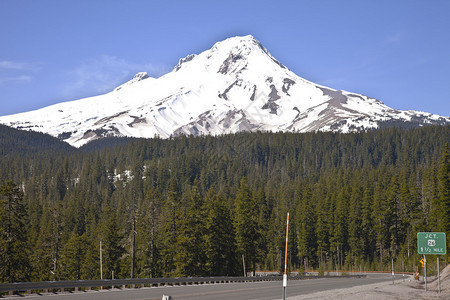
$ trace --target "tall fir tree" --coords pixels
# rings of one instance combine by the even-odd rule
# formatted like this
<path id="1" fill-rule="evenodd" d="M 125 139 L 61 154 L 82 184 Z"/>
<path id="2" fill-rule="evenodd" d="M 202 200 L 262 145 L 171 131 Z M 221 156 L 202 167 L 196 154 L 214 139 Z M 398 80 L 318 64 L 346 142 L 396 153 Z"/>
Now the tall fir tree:
<path id="1" fill-rule="evenodd" d="M 205 234 L 204 213 L 202 209 L 203 204 L 203 200 L 196 185 L 194 185 L 191 189 L 185 200 L 186 204 L 185 210 L 178 220 L 176 243 L 176 248 L 177 250 L 174 257 L 175 271 L 175 276 L 203 276 L 206 274 L 205 263 L 205 243 L 204 238 Z"/>
<path id="2" fill-rule="evenodd" d="M 208 194 L 204 206 L 207 213 L 205 228 L 206 230 L 205 240 L 206 260 L 207 274 L 211 276 L 231 276 L 240 274 L 239 271 L 239 266 L 237 258 L 237 251 L 235 233 L 230 212 L 225 203 L 224 197 L 214 194 L 212 190 Z"/>
<path id="3" fill-rule="evenodd" d="M 257 257 L 259 236 L 258 209 L 248 185 L 247 178 L 245 177 L 241 179 L 239 189 L 238 189 L 235 201 L 235 215 L 234 222 L 236 234 L 237 246 L 240 254 L 243 255 L 246 269 L 246 271 L 255 272 Z"/>
<path id="4" fill-rule="evenodd" d="M 304 265 L 305 270 L 315 265 L 317 261 L 316 257 L 317 251 L 316 228 L 316 216 L 314 208 L 312 201 L 312 194 L 310 186 L 305 186 L 301 195 L 298 203 L 296 215 L 298 219 L 297 225 L 298 224 L 299 239 L 298 248 L 301 262 L 300 263 Z"/>
<path id="5" fill-rule="evenodd" d="M 89 248 L 89 243 L 85 235 L 80 236 L 75 233 L 73 233 L 69 239 L 65 244 L 61 260 L 62 269 L 62 275 L 61 277 L 67 280 L 78 280 L 82 279 L 83 275 L 82 273 L 86 255 Z"/>
<path id="6" fill-rule="evenodd" d="M 29 280 L 30 276 L 30 265 L 28 257 L 29 252 L 29 248 L 27 236 L 27 231 L 28 217 L 25 206 L 23 202 L 23 193 L 12 181 L 8 181 L 5 185 L 0 186 L 0 282 L 16 282 Z"/>
<path id="7" fill-rule="evenodd" d="M 440 219 L 439 224 L 440 230 L 446 232 L 446 237 L 450 236 L 450 164 L 449 145 L 450 144 L 446 143 L 443 150 L 440 160 L 439 170 L 438 174 L 439 188 L 439 203 Z M 447 249 L 450 249 L 450 238 L 447 238 Z"/>
<path id="8" fill-rule="evenodd" d="M 161 252 L 163 276 L 173 276 L 176 274 L 175 257 L 178 250 L 177 247 L 177 238 L 180 232 L 180 226 L 183 221 L 184 223 L 182 212 L 181 192 L 178 187 L 177 179 L 173 176 L 170 181 L 163 207 L 161 225 Z"/>
<path id="9" fill-rule="evenodd" d="M 143 200 L 139 205 L 136 228 L 137 227 L 136 243 L 137 253 L 136 258 L 137 272 L 141 277 L 152 278 L 161 276 L 161 261 L 159 245 L 161 239 L 160 234 L 160 216 L 162 207 L 162 203 L 160 195 L 154 187 L 149 187 Z"/>
<path id="10" fill-rule="evenodd" d="M 125 253 L 125 249 L 122 244 L 122 240 L 123 236 L 115 215 L 114 211 L 111 209 L 106 209 L 103 213 L 101 223 L 101 227 L 100 238 L 102 242 L 103 275 L 103 278 L 112 278 L 114 273 L 114 277 L 117 278 L 121 271 L 121 264 L 120 260 L 121 256 Z"/>

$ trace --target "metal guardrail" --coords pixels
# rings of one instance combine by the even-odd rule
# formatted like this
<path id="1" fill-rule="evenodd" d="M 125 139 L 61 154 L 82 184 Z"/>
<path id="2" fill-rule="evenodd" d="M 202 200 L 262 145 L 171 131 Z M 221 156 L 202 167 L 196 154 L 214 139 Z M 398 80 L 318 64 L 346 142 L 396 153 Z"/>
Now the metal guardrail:
<path id="1" fill-rule="evenodd" d="M 70 289 L 77 291 L 81 288 L 94 289 L 92 288 L 124 287 L 129 287 L 133 288 L 142 286 L 146 286 L 150 287 L 154 286 L 171 285 L 183 285 L 206 284 L 242 282 L 277 281 L 281 281 L 283 276 L 265 276 L 243 277 L 190 277 L 168 278 L 145 278 L 123 279 L 86 280 L 60 281 L 27 282 L 9 283 L 0 283 L 0 297 L 7 292 L 11 295 L 15 292 L 25 292 L 30 293 L 43 292 L 45 293 L 51 291 L 58 290 L 62 291 Z M 337 276 L 297 276 L 288 278 L 291 280 L 334 277 Z M 348 275 L 342 277 L 365 277 L 365 275 Z"/>
<path id="2" fill-rule="evenodd" d="M 168 278 L 146 278 L 124 279 L 85 280 L 63 281 L 24 282 L 12 283 L 4 283 L 0 284 L 0 293 L 26 292 L 31 293 L 34 291 L 42 291 L 47 292 L 50 290 L 60 290 L 73 289 L 76 291 L 82 288 L 86 288 L 90 289 L 100 287 L 126 287 L 149 286 L 174 285 L 204 284 L 207 283 L 222 283 L 239 282 L 268 281 L 281 280 L 281 277 L 277 276 L 264 276 L 259 277 L 190 277 Z"/>

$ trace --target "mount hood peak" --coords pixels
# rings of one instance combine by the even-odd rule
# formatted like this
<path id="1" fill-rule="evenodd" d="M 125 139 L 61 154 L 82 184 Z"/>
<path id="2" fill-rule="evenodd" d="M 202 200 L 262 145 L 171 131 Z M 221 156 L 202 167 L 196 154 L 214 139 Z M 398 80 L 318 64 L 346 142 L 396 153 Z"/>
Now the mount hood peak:
<path id="1" fill-rule="evenodd" d="M 418 111 L 406 111 L 390 108 L 378 100 L 363 95 L 325 87 L 299 77 L 274 58 L 261 43 L 249 35 L 229 38 L 214 44 L 212 48 L 197 55 L 189 55 L 181 59 L 172 71 L 158 78 L 149 77 L 145 72 L 138 73 L 130 80 L 106 94 L 53 105 L 34 111 L 0 117 L 0 123 L 16 128 L 47 133 L 78 147 L 96 139 L 109 136 L 121 136 L 151 138 L 157 136 L 164 138 L 179 135 L 215 135 L 245 131 L 292 131 L 299 132 L 318 131 L 353 132 L 380 128 L 388 126 L 422 126 L 428 124 L 450 124 L 450 118 Z"/>

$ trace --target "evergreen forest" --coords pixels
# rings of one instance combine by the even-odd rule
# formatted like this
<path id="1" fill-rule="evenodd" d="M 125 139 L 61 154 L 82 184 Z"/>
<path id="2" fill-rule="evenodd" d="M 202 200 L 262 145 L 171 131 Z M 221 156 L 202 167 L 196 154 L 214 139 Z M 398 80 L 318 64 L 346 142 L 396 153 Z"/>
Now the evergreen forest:
<path id="1" fill-rule="evenodd" d="M 286 216 L 290 212 L 288 266 L 290 271 L 321 270 L 390 270 L 392 259 L 398 269 L 413 272 L 419 264 L 420 257 L 417 253 L 417 232 L 426 231 L 446 232 L 448 245 L 450 230 L 450 189 L 449 126 L 429 126 L 412 129 L 391 128 L 367 132 L 344 134 L 326 132 L 306 133 L 242 133 L 219 136 L 181 136 L 168 139 L 153 139 L 110 138 L 99 140 L 77 149 L 47 135 L 16 130 L 0 125 L 0 282 L 5 282 L 117 278 L 242 275 L 244 270 L 250 274 L 262 270 L 282 271 L 284 264 Z M 100 247 L 102 255 L 102 274 L 100 274 Z M 440 258 L 449 262 L 448 255 Z"/>

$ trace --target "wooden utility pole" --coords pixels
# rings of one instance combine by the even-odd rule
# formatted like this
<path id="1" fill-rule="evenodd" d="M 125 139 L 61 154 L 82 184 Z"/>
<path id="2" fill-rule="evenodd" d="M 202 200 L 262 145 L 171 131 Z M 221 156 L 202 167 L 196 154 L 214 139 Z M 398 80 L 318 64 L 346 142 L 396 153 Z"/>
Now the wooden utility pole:
<path id="1" fill-rule="evenodd" d="M 131 247 L 132 245 L 131 254 L 131 267 L 130 278 L 134 278 L 135 260 L 135 232 L 136 234 L 135 227 L 135 222 L 136 224 L 135 217 L 134 213 L 133 211 L 132 229 L 132 236 Z"/>
<path id="2" fill-rule="evenodd" d="M 99 248 L 100 252 L 100 276 L 101 278 L 99 279 L 103 280 L 103 273 L 102 258 L 102 240 L 100 240 L 100 250 Z M 103 289 L 103 286 L 100 288 Z"/>
<path id="3" fill-rule="evenodd" d="M 288 245 L 288 241 L 289 223 L 289 211 L 287 214 L 287 219 L 286 236 L 285 255 L 284 276 L 283 274 L 283 300 L 287 299 L 286 298 L 287 277 L 287 263 Z"/>
<path id="4" fill-rule="evenodd" d="M 391 266 L 392 274 L 392 279 L 394 285 L 395 283 L 394 281 L 395 279 L 394 266 L 393 257 L 391 261 L 392 261 L 392 268 Z"/>
<path id="5" fill-rule="evenodd" d="M 245 263 L 244 254 L 242 254 L 242 258 L 243 268 L 244 277 L 247 277 Z"/>

